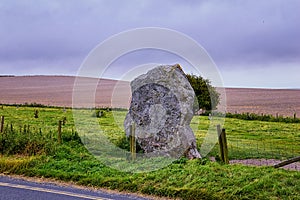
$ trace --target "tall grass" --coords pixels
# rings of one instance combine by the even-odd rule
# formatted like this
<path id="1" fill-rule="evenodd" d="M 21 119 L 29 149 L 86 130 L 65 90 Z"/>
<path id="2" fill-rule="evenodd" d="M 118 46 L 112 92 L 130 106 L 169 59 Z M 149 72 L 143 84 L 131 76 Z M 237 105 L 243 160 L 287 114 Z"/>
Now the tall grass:
<path id="1" fill-rule="evenodd" d="M 12 155 L 16 154 L 29 156 L 34 155 L 51 155 L 57 146 L 57 128 L 59 120 L 64 120 L 65 124 L 62 129 L 62 138 L 64 142 L 75 141 L 79 143 L 81 142 L 77 133 L 74 129 L 74 125 L 72 119 L 72 114 L 70 109 L 66 110 L 59 108 L 45 108 L 47 107 L 40 108 L 32 107 L 4 106 L 0 111 L 0 115 L 5 117 L 5 124 L 3 132 L 0 135 L 0 152 L 4 155 Z M 38 117 L 36 117 L 36 111 L 38 111 Z"/>

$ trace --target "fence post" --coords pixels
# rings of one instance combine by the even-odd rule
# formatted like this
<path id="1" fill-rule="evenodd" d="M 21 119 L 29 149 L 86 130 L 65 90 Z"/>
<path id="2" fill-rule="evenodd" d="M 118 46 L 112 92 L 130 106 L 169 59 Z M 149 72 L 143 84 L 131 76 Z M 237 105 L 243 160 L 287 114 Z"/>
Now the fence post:
<path id="1" fill-rule="evenodd" d="M 224 162 L 224 157 L 223 144 L 221 134 L 221 126 L 219 125 L 217 125 L 217 130 L 218 138 L 220 149 L 220 157 L 222 162 Z"/>
<path id="2" fill-rule="evenodd" d="M 58 125 L 58 142 L 60 145 L 62 141 L 61 128 L 62 122 L 63 121 L 59 120 Z"/>
<path id="3" fill-rule="evenodd" d="M 0 132 L 1 134 L 4 130 L 4 116 L 1 116 L 0 128 Z"/>
<path id="4" fill-rule="evenodd" d="M 296 120 L 296 113 L 294 113 L 294 120 Z"/>
<path id="5" fill-rule="evenodd" d="M 14 130 L 13 125 L 11 122 L 10 127 L 11 132 L 15 131 Z"/>
<path id="6" fill-rule="evenodd" d="M 221 126 L 219 125 L 217 125 L 217 130 L 218 138 L 220 149 L 220 153 L 221 161 L 225 163 L 225 164 L 229 164 L 228 151 L 228 149 L 227 142 L 225 129 L 222 129 L 221 131 Z"/>
<path id="7" fill-rule="evenodd" d="M 221 136 L 223 144 L 223 148 L 224 162 L 225 164 L 229 164 L 228 152 L 228 148 L 226 134 L 225 130 L 223 127 L 221 134 Z"/>
<path id="8" fill-rule="evenodd" d="M 0 129 L 1 137 L 2 149 L 1 147 L 2 151 L 1 149 L 2 156 L 4 153 L 4 145 L 5 141 L 4 138 L 4 134 L 2 134 L 4 131 L 4 116 L 1 116 Z"/>
<path id="9" fill-rule="evenodd" d="M 135 160 L 136 158 L 136 145 L 135 130 L 135 124 L 131 124 L 130 127 L 130 148 L 131 156 L 131 160 Z"/>

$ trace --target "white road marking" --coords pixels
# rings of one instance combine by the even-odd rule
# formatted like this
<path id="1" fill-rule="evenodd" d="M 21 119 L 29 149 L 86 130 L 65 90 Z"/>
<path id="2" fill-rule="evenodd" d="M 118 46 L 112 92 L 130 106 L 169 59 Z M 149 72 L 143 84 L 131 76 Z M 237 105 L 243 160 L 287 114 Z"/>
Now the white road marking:
<path id="1" fill-rule="evenodd" d="M 29 190 L 43 192 L 55 194 L 64 195 L 68 196 L 81 198 L 93 200 L 113 200 L 108 198 L 103 198 L 89 195 L 79 194 L 74 193 L 70 192 L 61 191 L 59 190 L 49 189 L 37 187 L 35 187 L 23 185 L 8 183 L 0 182 L 0 186 L 16 188 Z"/>

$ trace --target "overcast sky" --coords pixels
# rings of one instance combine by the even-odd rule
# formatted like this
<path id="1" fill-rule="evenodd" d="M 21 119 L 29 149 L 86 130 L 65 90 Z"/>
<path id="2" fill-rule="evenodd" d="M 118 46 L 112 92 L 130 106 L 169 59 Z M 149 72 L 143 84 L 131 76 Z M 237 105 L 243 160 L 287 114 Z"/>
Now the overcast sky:
<path id="1" fill-rule="evenodd" d="M 52 74 L 59 75 L 76 75 L 81 64 L 90 51 L 97 45 L 113 35 L 129 29 L 145 27 L 159 27 L 172 29 L 188 35 L 202 45 L 214 61 L 220 72 L 225 86 L 230 87 L 294 88 L 300 88 L 300 0 L 264 0 L 260 1 L 246 0 L 205 0 L 201 1 L 183 0 L 161 1 L 151 0 L 147 1 L 141 0 L 122 1 L 110 0 L 31 0 L 24 1 L 18 0 L 0 0 L 0 74 L 27 75 L 37 74 L 42 75 Z M 185 62 L 173 55 L 169 55 L 164 52 L 144 51 L 129 55 L 125 58 L 115 62 L 115 68 L 123 69 L 132 66 L 150 62 L 172 64 L 176 61 L 185 66 Z M 116 78 L 112 74 L 111 78 Z"/>

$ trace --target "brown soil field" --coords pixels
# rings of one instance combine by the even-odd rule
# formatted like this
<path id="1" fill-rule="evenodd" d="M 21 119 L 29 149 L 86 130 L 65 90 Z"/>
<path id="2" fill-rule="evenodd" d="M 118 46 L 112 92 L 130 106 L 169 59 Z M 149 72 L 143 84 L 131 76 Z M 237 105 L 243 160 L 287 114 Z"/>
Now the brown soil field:
<path id="1" fill-rule="evenodd" d="M 67 76 L 15 76 L 13 77 L 0 77 L 0 104 L 14 104 L 35 103 L 47 105 L 72 107 L 72 99 L 75 77 Z M 300 90 L 292 89 L 259 89 L 237 88 L 225 88 L 226 94 L 227 111 L 233 113 L 244 113 L 248 112 L 250 113 L 279 115 L 286 116 L 293 116 L 294 113 L 298 113 L 300 117 Z M 84 84 L 77 88 L 82 99 L 81 103 L 75 104 L 78 106 L 88 106 L 92 104 L 85 102 L 85 98 L 90 94 L 94 94 L 92 100 L 97 107 L 118 107 L 127 108 L 129 104 L 131 91 L 130 90 L 129 82 L 120 81 L 105 79 L 83 78 L 82 77 L 77 79 Z"/>
<path id="2" fill-rule="evenodd" d="M 52 106 L 72 107 L 73 91 L 75 80 L 79 81 L 82 84 L 78 87 L 75 87 L 78 95 L 82 102 L 76 103 L 76 107 L 86 107 L 91 105 L 91 102 L 95 102 L 95 106 L 100 107 L 112 107 L 127 108 L 129 104 L 130 90 L 129 82 L 119 81 L 104 79 L 86 78 L 82 77 L 78 78 L 70 76 L 17 76 L 13 77 L 0 77 L 0 104 L 15 104 L 34 103 Z M 87 99 L 92 93 L 92 101 Z"/>
<path id="3" fill-rule="evenodd" d="M 278 115 L 285 116 L 292 116 L 296 113 L 298 113 L 298 118 L 300 115 L 300 89 L 257 89 L 235 88 L 226 88 L 225 90 L 226 92 L 227 112 L 236 113 L 234 112 L 241 113 L 245 113 L 250 112 L 248 113 L 265 114 L 270 114 L 274 116 Z"/>

